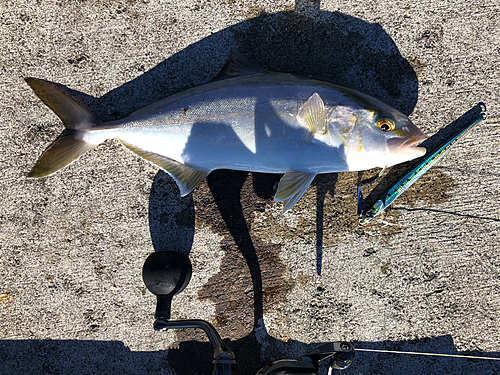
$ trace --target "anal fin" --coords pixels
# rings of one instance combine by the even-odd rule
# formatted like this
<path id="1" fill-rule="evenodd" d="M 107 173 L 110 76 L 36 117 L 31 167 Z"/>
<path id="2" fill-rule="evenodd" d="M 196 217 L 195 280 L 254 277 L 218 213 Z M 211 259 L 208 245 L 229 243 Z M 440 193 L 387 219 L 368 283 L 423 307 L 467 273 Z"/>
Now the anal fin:
<path id="1" fill-rule="evenodd" d="M 165 171 L 174 179 L 178 186 L 180 191 L 180 195 L 183 197 L 187 195 L 193 190 L 207 177 L 210 172 L 188 166 L 166 157 L 152 152 L 147 151 L 128 143 L 121 141 L 123 145 L 142 158 L 157 166 Z"/>
<path id="2" fill-rule="evenodd" d="M 283 214 L 292 208 L 299 200 L 303 195 L 313 180 L 316 175 L 315 173 L 298 172 L 294 171 L 288 171 L 281 179 L 278 186 L 278 189 L 275 196 L 274 201 L 279 202 L 284 201 Z"/>

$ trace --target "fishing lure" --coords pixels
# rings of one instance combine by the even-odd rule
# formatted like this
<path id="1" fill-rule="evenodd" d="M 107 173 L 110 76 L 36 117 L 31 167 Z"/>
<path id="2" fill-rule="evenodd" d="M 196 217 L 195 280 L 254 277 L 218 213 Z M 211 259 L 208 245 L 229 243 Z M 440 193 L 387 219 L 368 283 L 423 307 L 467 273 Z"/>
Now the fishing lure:
<path id="1" fill-rule="evenodd" d="M 359 185 L 357 191 L 358 201 L 360 209 L 360 224 L 362 225 L 367 223 L 386 209 L 405 191 L 442 158 L 468 133 L 480 122 L 487 119 L 488 115 L 485 105 L 480 103 L 481 111 L 477 118 L 464 128 L 458 132 L 452 137 L 446 141 L 432 153 L 409 171 L 401 178 L 389 187 L 376 201 L 367 211 L 363 210 L 360 190 L 362 186 L 368 183 L 372 183 L 379 178 L 385 169 L 374 178 L 367 181 Z"/>

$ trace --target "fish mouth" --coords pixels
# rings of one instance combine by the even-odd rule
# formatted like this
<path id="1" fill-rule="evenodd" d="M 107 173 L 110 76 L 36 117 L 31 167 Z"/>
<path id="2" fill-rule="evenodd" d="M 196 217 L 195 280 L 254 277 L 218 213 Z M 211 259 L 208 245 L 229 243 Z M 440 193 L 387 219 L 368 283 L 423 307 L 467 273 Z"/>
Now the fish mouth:
<path id="1" fill-rule="evenodd" d="M 418 147 L 416 146 L 427 138 L 421 133 L 416 135 L 412 137 L 404 138 L 394 138 L 387 141 L 388 150 L 392 156 L 392 165 L 398 164 L 418 158 L 426 154 L 426 149 L 423 147 Z"/>
<path id="2" fill-rule="evenodd" d="M 428 138 L 423 135 L 419 135 L 415 137 L 408 140 L 402 144 L 399 150 L 399 153 L 407 154 L 411 154 L 415 156 L 416 157 L 423 156 L 426 152 L 426 148 L 422 147 L 416 147 L 422 142 Z"/>
<path id="3" fill-rule="evenodd" d="M 418 134 L 414 136 L 406 138 L 397 138 L 389 139 L 387 142 L 388 147 L 392 152 L 397 153 L 402 153 L 406 154 L 409 153 L 413 154 L 416 151 L 420 153 L 423 149 L 425 152 L 425 148 L 416 146 L 428 138 L 422 134 Z"/>

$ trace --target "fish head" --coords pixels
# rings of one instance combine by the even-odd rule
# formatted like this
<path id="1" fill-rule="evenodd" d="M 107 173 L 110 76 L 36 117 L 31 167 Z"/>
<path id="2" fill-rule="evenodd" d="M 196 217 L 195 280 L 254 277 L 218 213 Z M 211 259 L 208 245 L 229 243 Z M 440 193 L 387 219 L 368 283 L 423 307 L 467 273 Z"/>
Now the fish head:
<path id="1" fill-rule="evenodd" d="M 411 121 L 408 117 L 398 111 L 387 106 L 380 108 L 361 109 L 357 112 L 355 124 L 348 136 L 344 141 L 346 160 L 351 171 L 390 166 L 418 158 L 426 153 L 426 148 L 416 146 L 427 138 Z"/>
<path id="2" fill-rule="evenodd" d="M 427 138 L 418 127 L 415 126 L 408 117 L 394 110 L 395 113 L 386 117 L 380 116 L 375 122 L 375 128 L 380 131 L 387 134 L 386 141 L 386 155 L 391 161 L 385 165 L 390 166 L 408 161 L 425 155 L 426 148 L 417 146 Z M 392 124 L 394 124 L 394 130 L 386 130 L 392 128 Z"/>

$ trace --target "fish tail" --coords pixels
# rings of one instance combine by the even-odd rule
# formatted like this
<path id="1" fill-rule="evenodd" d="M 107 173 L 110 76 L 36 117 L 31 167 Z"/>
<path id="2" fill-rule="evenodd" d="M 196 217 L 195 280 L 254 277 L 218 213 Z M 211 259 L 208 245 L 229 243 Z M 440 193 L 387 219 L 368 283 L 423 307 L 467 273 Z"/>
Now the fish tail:
<path id="1" fill-rule="evenodd" d="M 66 128 L 62 133 L 42 155 L 27 176 L 35 178 L 49 175 L 66 166 L 97 145 L 88 141 L 85 136 L 86 132 L 96 125 L 101 124 L 99 120 L 79 103 L 79 102 L 60 86 L 47 81 L 29 77 L 24 79 L 34 92 L 65 124 Z"/>

